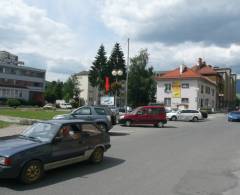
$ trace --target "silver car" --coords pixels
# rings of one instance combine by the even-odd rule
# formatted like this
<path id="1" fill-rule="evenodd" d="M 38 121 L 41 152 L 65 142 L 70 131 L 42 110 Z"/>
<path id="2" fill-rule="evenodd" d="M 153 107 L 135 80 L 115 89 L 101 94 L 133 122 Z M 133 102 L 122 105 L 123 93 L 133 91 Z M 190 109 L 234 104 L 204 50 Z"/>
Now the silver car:
<path id="1" fill-rule="evenodd" d="M 176 113 L 177 120 L 192 121 L 196 122 L 197 121 L 203 119 L 201 112 L 197 110 L 181 110 Z"/>
<path id="2" fill-rule="evenodd" d="M 100 129 L 104 131 L 108 131 L 111 129 L 114 122 L 112 118 L 112 113 L 107 107 L 97 106 L 82 106 L 84 107 L 80 107 L 72 112 L 68 114 L 58 115 L 53 117 L 53 119 L 79 119 L 87 121 L 92 121 L 96 123 Z"/>

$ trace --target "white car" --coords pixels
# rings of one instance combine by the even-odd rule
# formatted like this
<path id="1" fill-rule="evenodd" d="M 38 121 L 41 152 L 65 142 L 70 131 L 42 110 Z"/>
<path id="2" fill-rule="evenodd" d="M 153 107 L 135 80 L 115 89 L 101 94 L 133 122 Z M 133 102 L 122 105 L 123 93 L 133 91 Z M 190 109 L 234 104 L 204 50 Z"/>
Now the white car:
<path id="1" fill-rule="evenodd" d="M 58 105 L 60 106 L 58 107 L 65 109 L 72 109 L 72 105 L 68 103 L 63 103 Z"/>
<path id="2" fill-rule="evenodd" d="M 175 121 L 177 120 L 177 113 L 180 111 L 178 110 L 168 110 L 166 114 L 166 117 L 168 120 Z"/>
<path id="3" fill-rule="evenodd" d="M 173 112 L 169 112 L 169 115 L 167 112 L 167 118 L 169 118 L 169 120 L 177 120 L 188 121 L 192 121 L 197 122 L 195 121 L 202 120 L 203 118 L 201 112 L 197 110 L 179 110 L 181 111 Z"/>

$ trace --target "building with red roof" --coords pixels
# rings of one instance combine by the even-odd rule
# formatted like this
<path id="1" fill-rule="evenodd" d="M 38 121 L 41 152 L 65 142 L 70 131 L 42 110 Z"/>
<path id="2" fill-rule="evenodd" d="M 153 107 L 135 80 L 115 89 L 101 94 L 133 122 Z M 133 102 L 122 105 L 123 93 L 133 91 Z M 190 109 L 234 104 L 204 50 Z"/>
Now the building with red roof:
<path id="1" fill-rule="evenodd" d="M 168 107 L 182 109 L 207 109 L 211 108 L 216 109 L 216 97 L 217 85 L 215 81 L 202 74 L 198 71 L 188 67 L 184 65 L 180 65 L 180 67 L 170 71 L 168 71 L 164 74 L 156 77 L 157 85 L 157 102 L 163 102 Z"/>

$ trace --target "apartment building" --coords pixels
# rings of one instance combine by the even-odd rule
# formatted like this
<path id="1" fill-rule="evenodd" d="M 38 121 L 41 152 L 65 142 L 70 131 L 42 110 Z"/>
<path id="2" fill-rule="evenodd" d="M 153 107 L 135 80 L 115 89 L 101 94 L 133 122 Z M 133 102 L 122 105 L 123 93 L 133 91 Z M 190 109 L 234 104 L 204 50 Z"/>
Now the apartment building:
<path id="1" fill-rule="evenodd" d="M 215 82 L 195 71 L 183 65 L 180 66 L 180 67 L 174 70 L 166 72 L 165 74 L 156 77 L 157 85 L 157 91 L 156 98 L 158 103 L 164 103 L 166 107 L 172 108 L 183 109 L 216 109 L 216 95 L 217 87 Z"/>
<path id="2" fill-rule="evenodd" d="M 0 51 L 0 99 L 13 98 L 22 99 L 28 101 L 30 100 L 35 102 L 42 103 L 44 102 L 44 98 L 43 94 L 45 86 L 45 75 L 46 71 L 45 70 L 24 66 L 24 63 L 18 60 L 18 56 L 17 56 L 5 51 Z"/>
<path id="3" fill-rule="evenodd" d="M 81 97 L 84 101 L 86 105 L 93 105 L 97 104 L 98 98 L 98 91 L 96 87 L 92 87 L 89 81 L 89 72 L 87 71 L 83 71 L 75 75 L 77 79 L 79 90 L 80 88 L 80 99 Z"/>

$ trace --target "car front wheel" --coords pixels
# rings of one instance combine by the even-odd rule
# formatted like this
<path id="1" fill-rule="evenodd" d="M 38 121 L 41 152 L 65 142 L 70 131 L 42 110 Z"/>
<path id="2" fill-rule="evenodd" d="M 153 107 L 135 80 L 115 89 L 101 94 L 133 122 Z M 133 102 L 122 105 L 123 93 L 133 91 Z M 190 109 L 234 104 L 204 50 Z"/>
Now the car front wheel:
<path id="1" fill-rule="evenodd" d="M 129 127 L 131 126 L 131 121 L 129 120 L 128 119 L 125 123 L 126 126 Z"/>
<path id="2" fill-rule="evenodd" d="M 34 160 L 29 162 L 24 166 L 20 175 L 20 181 L 26 184 L 31 184 L 36 182 L 42 178 L 44 172 L 42 163 L 40 161 Z"/>
<path id="3" fill-rule="evenodd" d="M 172 121 L 176 121 L 177 119 L 177 117 L 176 116 L 172 116 L 171 119 Z"/>
<path id="4" fill-rule="evenodd" d="M 109 131 L 107 130 L 107 126 L 105 124 L 101 123 L 98 124 L 99 129 L 105 132 Z"/>
<path id="5" fill-rule="evenodd" d="M 162 128 L 164 127 L 164 123 L 160 121 L 160 122 L 157 123 L 157 127 Z"/>
<path id="6" fill-rule="evenodd" d="M 193 122 L 197 122 L 198 120 L 198 118 L 197 117 L 193 117 L 193 120 L 192 118 Z"/>
<path id="7" fill-rule="evenodd" d="M 102 147 L 97 147 L 92 154 L 90 158 L 90 161 L 95 164 L 101 163 L 103 161 L 104 151 Z"/>

